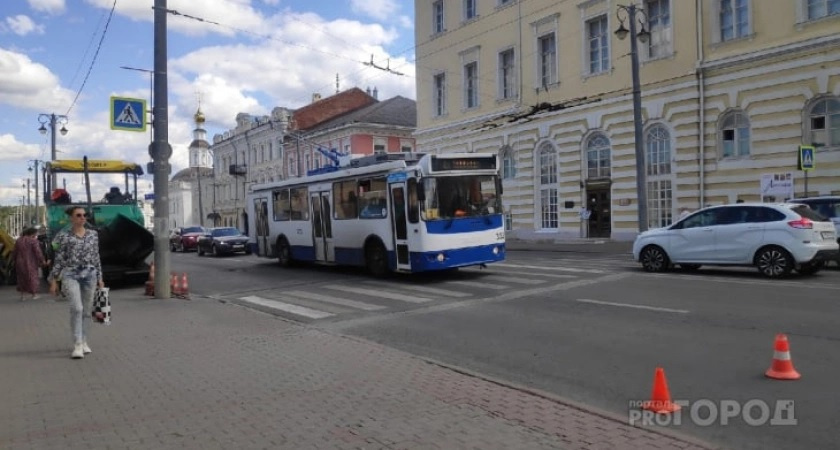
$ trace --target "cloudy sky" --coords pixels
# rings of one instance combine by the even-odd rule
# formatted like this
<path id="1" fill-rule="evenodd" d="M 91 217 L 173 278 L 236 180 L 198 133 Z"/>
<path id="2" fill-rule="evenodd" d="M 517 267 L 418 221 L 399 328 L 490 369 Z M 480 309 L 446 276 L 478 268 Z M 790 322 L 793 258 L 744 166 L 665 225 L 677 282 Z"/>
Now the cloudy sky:
<path id="1" fill-rule="evenodd" d="M 413 1 L 386 0 L 169 0 L 167 7 L 179 14 L 168 14 L 169 143 L 173 146 L 173 173 L 187 166 L 187 148 L 192 138 L 193 116 L 199 104 L 207 119 L 208 138 L 232 128 L 239 111 L 257 115 L 268 114 L 274 106 L 300 107 L 310 102 L 313 94 L 333 95 L 339 75 L 339 89 L 377 87 L 380 100 L 399 95 L 415 99 L 413 19 Z M 146 99 L 150 97 L 150 73 L 120 68 L 153 69 L 153 0 L 3 0 L 0 5 L 0 205 L 20 204 L 27 178 L 32 176 L 31 200 L 34 205 L 34 175 L 28 169 L 34 160 L 50 160 L 50 136 L 38 133 L 40 114 L 67 115 L 67 135 L 56 135 L 59 159 L 99 158 L 127 160 L 144 164 L 148 161 L 149 133 L 110 130 L 110 96 Z M 71 192 L 83 192 L 81 176 L 64 178 Z M 362 64 L 372 59 L 405 75 L 399 76 Z M 152 175 L 145 175 L 138 186 L 142 193 L 151 191 Z"/>

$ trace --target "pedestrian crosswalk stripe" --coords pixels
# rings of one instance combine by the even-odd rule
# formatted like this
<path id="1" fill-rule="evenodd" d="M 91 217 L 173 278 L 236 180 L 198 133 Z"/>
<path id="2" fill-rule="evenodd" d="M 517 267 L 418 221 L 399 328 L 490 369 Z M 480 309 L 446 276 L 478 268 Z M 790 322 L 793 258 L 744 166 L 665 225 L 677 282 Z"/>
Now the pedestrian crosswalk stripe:
<path id="1" fill-rule="evenodd" d="M 531 276 L 548 278 L 561 279 L 570 279 L 579 278 L 579 275 L 560 274 L 540 273 L 535 273 L 532 271 L 523 271 L 509 270 L 505 270 L 505 274 L 514 275 L 520 274 L 524 276 Z"/>
<path id="2" fill-rule="evenodd" d="M 531 285 L 542 284 L 548 281 L 541 279 L 523 278 L 519 277 L 503 276 L 493 276 L 493 281 L 500 281 L 517 284 L 526 285 Z"/>
<path id="3" fill-rule="evenodd" d="M 440 295 L 440 296 L 460 298 L 472 296 L 474 294 L 469 293 L 424 286 L 408 285 L 402 284 L 397 287 L 402 290 L 409 290 L 419 292 L 426 294 Z M 395 286 L 384 283 L 370 282 L 365 283 L 369 285 L 379 286 L 385 288 L 394 288 Z"/>
<path id="4" fill-rule="evenodd" d="M 328 285 L 321 288 L 323 288 L 366 295 L 394 300 L 403 301 L 411 303 L 424 303 L 432 301 L 431 299 L 400 294 L 371 289 L 359 288 L 341 285 Z"/>
<path id="5" fill-rule="evenodd" d="M 455 281 L 450 281 L 446 284 L 455 284 L 473 287 L 488 289 L 507 289 L 509 286 L 490 283 L 482 281 L 468 281 L 459 280 Z"/>
<path id="6" fill-rule="evenodd" d="M 521 265 L 504 263 L 495 263 L 494 266 L 499 267 L 523 268 L 540 270 L 555 271 L 563 271 L 581 273 L 589 273 L 598 274 L 605 273 L 605 270 L 591 269 L 583 269 L 566 267 L 552 266 Z"/>
<path id="7" fill-rule="evenodd" d="M 240 299 L 249 303 L 255 304 L 301 316 L 302 316 L 314 319 L 319 319 L 333 316 L 334 314 L 327 312 L 301 306 L 263 298 L 256 296 L 240 297 Z"/>
<path id="8" fill-rule="evenodd" d="M 372 311 L 384 309 L 386 308 L 384 306 L 365 303 L 352 300 L 329 296 L 316 293 L 301 291 L 290 291 L 283 294 L 293 297 L 324 302 L 368 311 Z"/>

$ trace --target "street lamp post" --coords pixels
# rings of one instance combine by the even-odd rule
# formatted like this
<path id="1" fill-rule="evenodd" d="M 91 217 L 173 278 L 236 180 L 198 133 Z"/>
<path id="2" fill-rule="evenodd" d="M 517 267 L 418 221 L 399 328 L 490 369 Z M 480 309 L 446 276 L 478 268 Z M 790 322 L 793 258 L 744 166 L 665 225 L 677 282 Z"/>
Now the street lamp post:
<path id="1" fill-rule="evenodd" d="M 49 124 L 49 128 L 51 136 L 51 160 L 54 161 L 57 159 L 56 139 L 56 128 L 58 124 L 61 124 L 60 132 L 62 136 L 66 135 L 68 131 L 65 125 L 69 120 L 67 116 L 63 115 L 57 115 L 53 113 L 47 114 L 41 113 L 43 114 L 39 114 L 38 119 L 41 124 L 38 130 L 42 134 L 46 134 L 47 132 L 46 124 Z M 51 185 L 54 189 L 56 185 L 56 173 L 51 173 Z"/>
<path id="2" fill-rule="evenodd" d="M 634 138 L 635 144 L 636 178 L 638 205 L 638 224 L 640 233 L 648 229 L 648 208 L 645 158 L 644 151 L 642 113 L 641 112 L 641 92 L 639 76 L 638 46 L 637 39 L 643 43 L 648 41 L 650 34 L 645 28 L 644 23 L 648 20 L 645 12 L 634 4 L 628 6 L 618 5 L 617 16 L 620 23 L 619 27 L 615 32 L 616 36 L 621 40 L 625 39 L 629 33 L 631 40 L 631 64 L 633 91 Z M 636 26 L 637 14 L 641 17 L 638 21 L 642 29 L 637 32 Z M 623 26 L 626 18 L 629 24 L 629 30 Z"/>

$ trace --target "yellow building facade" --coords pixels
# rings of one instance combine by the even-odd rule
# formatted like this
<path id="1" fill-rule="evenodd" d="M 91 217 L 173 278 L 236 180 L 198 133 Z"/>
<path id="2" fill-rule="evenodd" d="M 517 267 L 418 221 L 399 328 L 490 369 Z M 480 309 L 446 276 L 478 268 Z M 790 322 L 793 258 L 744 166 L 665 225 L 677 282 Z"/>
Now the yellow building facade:
<path id="1" fill-rule="evenodd" d="M 415 0 L 418 144 L 419 152 L 442 153 L 460 151 L 499 153 L 504 179 L 504 204 L 510 237 L 531 240 L 595 237 L 629 241 L 638 233 L 637 159 L 632 95 L 631 36 L 619 40 L 615 30 L 629 27 L 628 4 L 609 0 Z M 637 40 L 641 97 L 642 135 L 648 228 L 667 225 L 685 208 L 744 201 L 783 201 L 792 197 L 840 194 L 840 0 L 647 0 L 636 4 L 636 34 L 647 33 L 645 41 Z M 799 147 L 815 145 L 813 170 L 806 172 L 798 170 Z"/>

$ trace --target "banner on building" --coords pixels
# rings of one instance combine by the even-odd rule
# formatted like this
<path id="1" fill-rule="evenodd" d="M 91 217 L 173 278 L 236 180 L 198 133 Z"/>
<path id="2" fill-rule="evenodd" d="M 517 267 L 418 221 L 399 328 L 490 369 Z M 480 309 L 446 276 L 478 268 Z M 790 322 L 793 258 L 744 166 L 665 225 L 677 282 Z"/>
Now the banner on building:
<path id="1" fill-rule="evenodd" d="M 794 197 L 794 179 L 793 174 L 789 172 L 781 173 L 762 174 L 760 182 L 760 194 L 762 202 L 786 201 Z"/>

